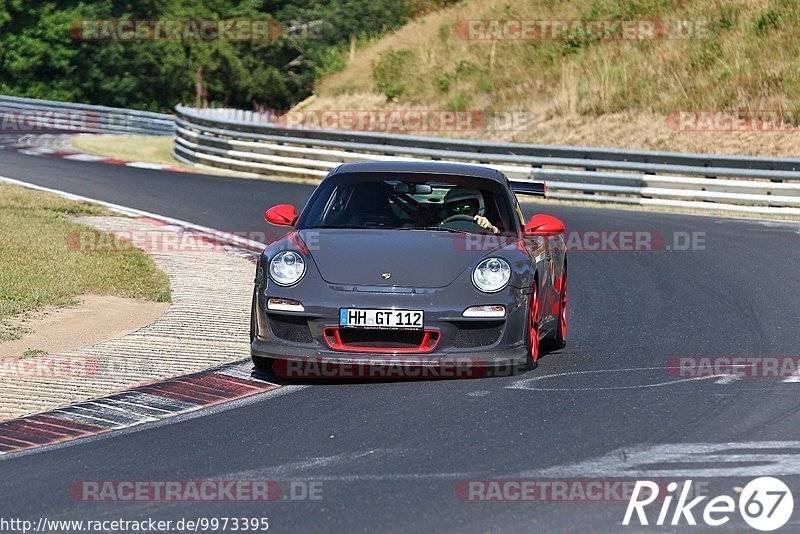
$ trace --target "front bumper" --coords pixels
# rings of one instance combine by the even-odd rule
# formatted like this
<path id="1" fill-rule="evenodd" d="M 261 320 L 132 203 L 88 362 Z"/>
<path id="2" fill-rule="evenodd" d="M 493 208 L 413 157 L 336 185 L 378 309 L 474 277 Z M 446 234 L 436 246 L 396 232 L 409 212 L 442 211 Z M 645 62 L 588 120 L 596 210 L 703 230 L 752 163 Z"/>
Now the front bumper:
<path id="1" fill-rule="evenodd" d="M 322 361 L 337 364 L 433 366 L 467 362 L 474 367 L 492 367 L 523 364 L 528 360 L 525 344 L 529 290 L 509 287 L 495 294 L 483 294 L 470 285 L 456 283 L 443 288 L 402 288 L 383 286 L 368 287 L 331 285 L 321 281 L 302 287 L 288 288 L 266 283 L 257 288 L 255 338 L 251 344 L 251 354 L 257 357 L 295 361 Z M 341 339 L 332 335 L 339 327 L 339 308 L 396 309 L 424 310 L 424 330 L 430 334 L 426 341 L 419 344 L 403 340 L 395 345 L 392 340 L 414 336 L 408 332 L 373 330 L 367 335 L 360 335 L 351 330 L 341 329 Z M 466 318 L 461 315 L 466 308 L 480 305 L 504 305 L 507 315 L 502 319 Z M 267 311 L 268 298 L 284 298 L 300 301 L 306 309 L 302 312 Z M 366 343 L 351 338 L 368 338 Z"/>
<path id="2" fill-rule="evenodd" d="M 447 352 L 436 352 L 420 354 L 347 352 L 300 348 L 280 343 L 272 343 L 257 339 L 251 345 L 251 356 L 292 361 L 323 361 L 339 365 L 355 364 L 359 365 L 410 366 L 431 367 L 454 364 L 478 367 L 491 367 L 520 366 L 525 364 L 527 360 L 526 349 L 522 347 L 476 351 L 470 354 Z"/>

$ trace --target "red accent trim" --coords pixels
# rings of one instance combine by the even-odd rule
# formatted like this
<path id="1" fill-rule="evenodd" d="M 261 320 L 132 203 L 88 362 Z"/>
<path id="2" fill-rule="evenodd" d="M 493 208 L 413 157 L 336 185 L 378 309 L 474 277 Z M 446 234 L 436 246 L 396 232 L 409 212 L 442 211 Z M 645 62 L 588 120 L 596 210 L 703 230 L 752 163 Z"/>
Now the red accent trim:
<path id="1" fill-rule="evenodd" d="M 525 226 L 525 234 L 530 235 L 554 236 L 565 233 L 565 225 L 560 219 L 546 214 L 535 214 Z"/>
<path id="2" fill-rule="evenodd" d="M 297 218 L 296 210 L 294 206 L 289 204 L 280 204 L 269 209 L 265 214 L 265 219 L 268 223 L 279 226 L 293 226 Z"/>
<path id="3" fill-rule="evenodd" d="M 329 347 L 333 350 L 347 352 L 370 353 L 385 353 L 408 354 L 428 353 L 434 350 L 438 344 L 441 338 L 441 332 L 437 330 L 424 330 L 423 339 L 418 347 L 410 348 L 406 347 L 398 348 L 374 347 L 346 344 L 342 341 L 338 327 L 327 327 L 323 329 L 323 336 Z M 330 339 L 332 336 L 336 340 L 332 343 Z"/>
<path id="4" fill-rule="evenodd" d="M 533 291 L 531 295 L 529 326 L 529 342 L 531 354 L 531 357 L 534 363 L 538 362 L 539 354 L 539 300 L 537 283 L 535 280 Z"/>

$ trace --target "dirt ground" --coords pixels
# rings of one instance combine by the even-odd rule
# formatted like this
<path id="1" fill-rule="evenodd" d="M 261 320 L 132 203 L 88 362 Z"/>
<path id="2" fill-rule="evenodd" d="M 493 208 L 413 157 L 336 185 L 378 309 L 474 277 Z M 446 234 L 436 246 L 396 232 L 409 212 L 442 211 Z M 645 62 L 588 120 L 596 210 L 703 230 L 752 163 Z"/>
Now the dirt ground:
<path id="1" fill-rule="evenodd" d="M 169 303 L 148 301 L 109 296 L 86 295 L 79 298 L 79 305 L 72 307 L 53 307 L 10 319 L 13 325 L 24 329 L 26 333 L 19 339 L 0 343 L 0 358 L 19 358 L 44 354 L 55 354 L 92 345 L 99 342 L 120 337 L 134 331 L 155 321 L 168 309 Z"/>

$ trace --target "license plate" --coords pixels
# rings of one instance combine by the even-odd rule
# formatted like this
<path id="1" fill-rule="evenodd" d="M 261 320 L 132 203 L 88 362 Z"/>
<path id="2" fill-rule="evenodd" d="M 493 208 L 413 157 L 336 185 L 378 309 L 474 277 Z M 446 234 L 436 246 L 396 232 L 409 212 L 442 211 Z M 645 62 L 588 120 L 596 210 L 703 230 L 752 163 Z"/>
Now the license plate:
<path id="1" fill-rule="evenodd" d="M 340 317 L 339 324 L 341 327 L 362 328 L 382 328 L 405 329 L 422 329 L 424 325 L 424 315 L 422 310 L 391 310 L 369 309 L 351 309 L 340 309 Z"/>

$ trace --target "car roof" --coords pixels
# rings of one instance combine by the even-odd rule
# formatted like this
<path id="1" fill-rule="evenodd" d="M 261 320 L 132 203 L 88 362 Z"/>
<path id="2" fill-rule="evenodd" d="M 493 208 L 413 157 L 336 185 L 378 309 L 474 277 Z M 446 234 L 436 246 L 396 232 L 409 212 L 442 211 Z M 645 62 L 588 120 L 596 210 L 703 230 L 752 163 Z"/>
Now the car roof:
<path id="1" fill-rule="evenodd" d="M 436 174 L 492 179 L 503 183 L 507 182 L 505 176 L 497 170 L 482 166 L 457 163 L 447 163 L 431 161 L 377 161 L 375 162 L 367 162 L 345 163 L 332 171 L 331 175 L 347 173 L 400 173 L 404 174 L 413 173 Z"/>

